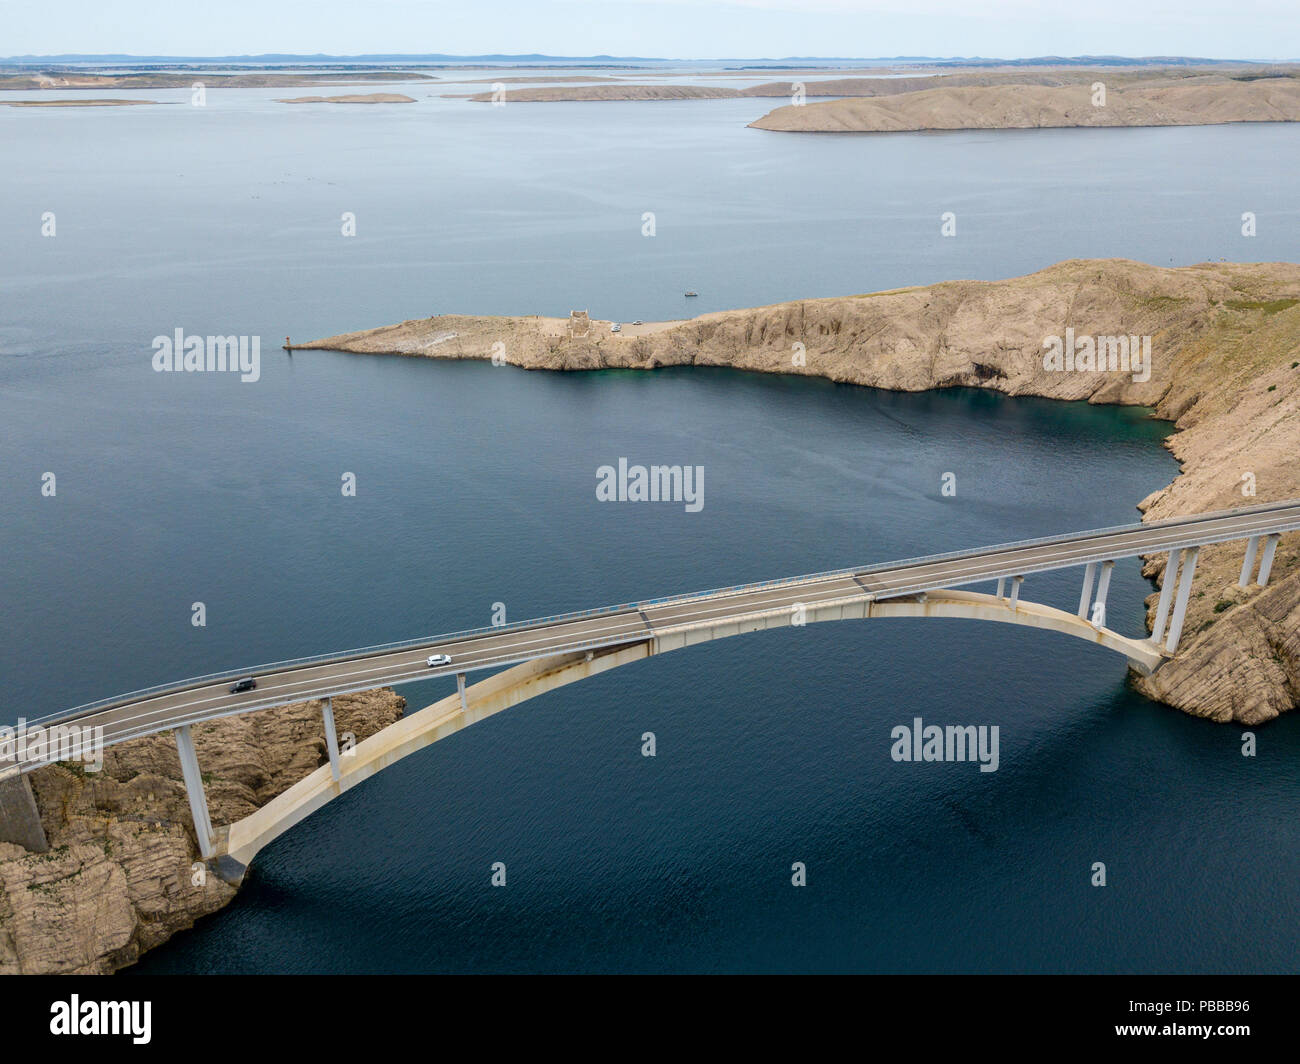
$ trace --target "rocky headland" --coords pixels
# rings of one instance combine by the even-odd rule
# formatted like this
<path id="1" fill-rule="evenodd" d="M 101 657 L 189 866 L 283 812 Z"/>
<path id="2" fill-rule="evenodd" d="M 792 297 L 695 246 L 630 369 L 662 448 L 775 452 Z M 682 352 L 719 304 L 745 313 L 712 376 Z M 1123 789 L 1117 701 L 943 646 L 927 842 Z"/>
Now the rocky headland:
<path id="1" fill-rule="evenodd" d="M 1182 469 L 1171 485 L 1133 504 L 1152 520 L 1300 496 L 1300 264 L 1212 264 L 1173 269 L 1124 260 L 1072 260 L 1024 277 L 992 282 L 958 281 L 857 296 L 803 300 L 609 332 L 609 323 L 594 321 L 573 328 L 566 319 L 444 315 L 293 345 L 358 353 L 457 359 L 491 359 L 528 369 L 587 370 L 693 365 L 819 376 L 844 383 L 907 391 L 960 386 L 996 389 L 1007 394 L 1146 406 L 1176 426 L 1167 443 Z M 1300 534 L 1282 537 L 1269 587 L 1237 588 L 1241 543 L 1203 548 L 1179 653 L 1152 676 L 1132 678 L 1143 694 L 1197 716 L 1252 726 L 1300 705 Z M 1045 339 L 1069 330 L 1078 336 L 1151 336 L 1150 373 L 1045 369 Z M 1159 581 L 1166 561 L 1163 555 L 1146 558 L 1144 572 Z"/>

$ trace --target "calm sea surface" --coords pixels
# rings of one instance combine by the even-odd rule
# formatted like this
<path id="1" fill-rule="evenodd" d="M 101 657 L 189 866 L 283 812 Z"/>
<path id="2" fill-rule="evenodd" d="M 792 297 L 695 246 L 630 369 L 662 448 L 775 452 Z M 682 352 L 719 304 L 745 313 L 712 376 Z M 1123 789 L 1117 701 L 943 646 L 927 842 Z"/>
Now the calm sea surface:
<path id="1" fill-rule="evenodd" d="M 783 135 L 744 128 L 779 100 L 483 106 L 436 96 L 480 86 L 419 84 L 403 107 L 287 107 L 273 98 L 308 91 L 210 90 L 203 109 L 174 89 L 131 92 L 171 107 L 0 111 L 0 512 L 0 720 L 39 715 L 125 690 L 221 668 L 486 624 L 497 601 L 511 618 L 1131 521 L 1135 502 L 1175 476 L 1163 425 L 1143 413 L 957 391 L 912 396 L 722 371 L 548 375 L 487 366 L 279 350 L 279 343 L 442 312 L 567 314 L 643 320 L 964 277 L 1008 277 L 1076 256 L 1126 256 L 1156 263 L 1296 259 L 1298 127 L 1285 125 L 844 137 Z M 784 629 L 670 654 L 543 696 L 410 758 L 328 806 L 262 853 L 236 902 L 146 957 L 136 971 L 1296 971 L 1300 721 L 1261 729 L 1259 757 L 1240 757 L 1240 731 L 1191 719 L 1131 694 L 1122 659 L 1052 634 L 959 621 L 900 621 Z M 175 330 L 262 337 L 262 380 L 154 374 L 151 340 Z M 619 459 L 705 466 L 705 509 L 597 502 L 595 469 Z M 928 722 L 1000 726 L 1001 767 L 892 762 L 889 730 L 918 716 Z M 1137 635 L 1148 588 L 1133 560 L 1116 566 L 1109 620 Z M 1074 606 L 1078 573 L 1030 577 L 1025 597 Z M 416 709 L 449 690 L 429 682 L 402 690 Z M 957 212 L 958 237 L 939 237 L 941 212 Z M 487 885 L 492 862 L 508 865 L 506 889 Z M 807 864 L 808 888 L 790 887 L 792 862 Z M 1109 886 L 1088 885 L 1093 862 L 1106 862 Z M 1259 236 L 1240 236 L 1242 212 L 1257 213 Z M 642 732 L 656 733 L 658 757 L 640 757 Z M 57 497 L 40 496 L 42 473 L 57 474 Z M 956 473 L 958 496 L 940 497 L 943 473 Z M 207 627 L 190 626 L 195 601 L 206 603 Z M 356 498 L 339 493 L 344 472 L 357 475 Z M 356 215 L 357 236 L 340 236 L 343 212 Z"/>

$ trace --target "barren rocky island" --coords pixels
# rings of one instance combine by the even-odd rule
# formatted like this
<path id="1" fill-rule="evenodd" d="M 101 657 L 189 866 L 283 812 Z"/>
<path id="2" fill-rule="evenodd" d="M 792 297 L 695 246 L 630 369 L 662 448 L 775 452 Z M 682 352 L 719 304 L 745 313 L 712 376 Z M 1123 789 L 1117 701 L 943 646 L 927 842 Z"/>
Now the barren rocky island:
<path id="1" fill-rule="evenodd" d="M 1107 84 L 1100 72 L 1091 82 L 1053 85 L 1009 84 L 980 86 L 944 85 L 889 96 L 857 97 L 778 108 L 751 124 L 754 128 L 795 132 L 887 132 L 933 130 L 1202 125 L 1247 122 L 1292 122 L 1300 120 L 1300 80 L 1293 75 L 1241 79 L 1215 74 L 1176 80 L 1163 78 Z"/>

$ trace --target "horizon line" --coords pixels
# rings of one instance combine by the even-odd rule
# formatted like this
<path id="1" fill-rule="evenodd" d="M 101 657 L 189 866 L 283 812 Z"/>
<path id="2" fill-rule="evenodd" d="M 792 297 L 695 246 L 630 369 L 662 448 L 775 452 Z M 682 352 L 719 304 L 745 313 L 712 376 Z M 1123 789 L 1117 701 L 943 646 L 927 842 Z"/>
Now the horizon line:
<path id="1" fill-rule="evenodd" d="M 191 61 L 202 62 L 267 60 L 388 61 L 524 60 L 554 62 L 590 62 L 597 61 L 666 63 L 671 62 L 707 63 L 873 62 L 1000 63 L 1096 62 L 1110 60 L 1151 63 L 1300 63 L 1296 58 L 1261 58 L 1158 55 L 1129 56 L 1116 53 L 1071 55 L 1054 54 L 1027 56 L 943 56 L 921 55 L 865 56 L 724 56 L 698 58 L 595 54 L 580 56 L 565 56 L 542 53 L 479 53 L 475 54 L 374 52 L 358 54 L 271 52 L 213 55 L 115 53 L 75 53 L 25 54 L 0 57 L 0 62 L 49 61 Z"/>

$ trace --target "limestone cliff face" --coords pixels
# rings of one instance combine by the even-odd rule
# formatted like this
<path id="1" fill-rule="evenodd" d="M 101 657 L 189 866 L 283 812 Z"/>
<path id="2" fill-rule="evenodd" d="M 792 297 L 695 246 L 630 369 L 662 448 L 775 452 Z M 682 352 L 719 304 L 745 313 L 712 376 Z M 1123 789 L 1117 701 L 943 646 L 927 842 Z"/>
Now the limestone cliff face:
<path id="1" fill-rule="evenodd" d="M 531 369 L 572 370 L 702 365 L 824 377 L 840 382 L 906 391 L 955 386 L 991 388 L 1009 394 L 1149 406 L 1178 427 L 1168 443 L 1183 468 L 1171 486 L 1139 504 L 1149 520 L 1300 496 L 1300 265 L 1215 263 L 1171 270 L 1124 260 L 1073 260 L 1022 278 L 991 282 L 959 281 L 861 296 L 799 301 L 629 329 L 615 335 L 597 321 L 586 336 L 572 337 L 559 319 L 444 316 L 328 338 L 301 347 L 442 358 L 490 358 Z M 1249 724 L 1265 721 L 1300 704 L 1300 536 L 1281 539 L 1269 589 L 1236 590 L 1241 545 L 1210 546 L 1201 553 L 1193 598 L 1178 655 L 1150 678 L 1134 680 L 1145 694 L 1197 715 Z M 1044 368 L 1045 340 L 1069 329 L 1077 336 L 1151 336 L 1151 374 L 1112 371 L 1070 372 Z M 1147 575 L 1160 576 L 1164 556 L 1148 560 Z"/>
<path id="2" fill-rule="evenodd" d="M 141 954 L 229 902 L 236 890 L 201 868 L 174 739 L 165 733 L 109 747 L 102 772 L 90 774 L 60 764 L 37 770 L 30 777 L 51 852 L 35 855 L 16 845 L 0 843 L 0 974 L 103 974 L 133 963 Z M 319 703 L 307 702 L 194 726 L 194 738 L 214 825 L 231 822 L 250 813 L 328 760 Z M 339 733 L 353 732 L 358 742 L 401 717 L 406 701 L 387 688 L 332 700 Z"/>

